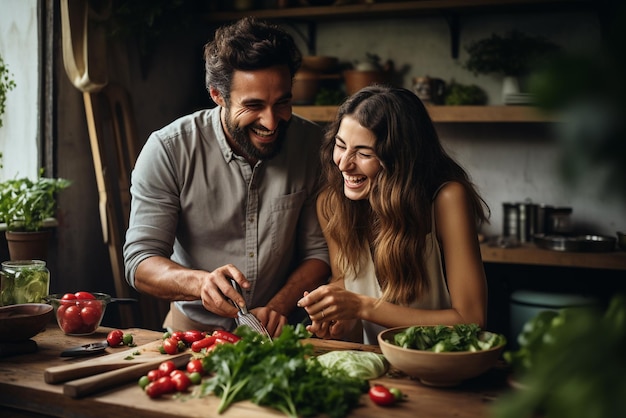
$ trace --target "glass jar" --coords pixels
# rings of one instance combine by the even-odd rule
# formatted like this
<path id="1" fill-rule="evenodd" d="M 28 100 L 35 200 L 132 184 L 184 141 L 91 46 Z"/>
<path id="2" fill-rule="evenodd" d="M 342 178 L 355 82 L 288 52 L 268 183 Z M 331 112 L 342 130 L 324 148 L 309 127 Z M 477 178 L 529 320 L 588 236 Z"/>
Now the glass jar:
<path id="1" fill-rule="evenodd" d="M 46 266 L 46 262 L 39 260 L 19 260 L 15 261 L 8 261 L 2 262 L 1 281 L 0 306 L 28 303 L 45 303 L 44 298 L 49 294 L 50 277 L 50 273 Z"/>

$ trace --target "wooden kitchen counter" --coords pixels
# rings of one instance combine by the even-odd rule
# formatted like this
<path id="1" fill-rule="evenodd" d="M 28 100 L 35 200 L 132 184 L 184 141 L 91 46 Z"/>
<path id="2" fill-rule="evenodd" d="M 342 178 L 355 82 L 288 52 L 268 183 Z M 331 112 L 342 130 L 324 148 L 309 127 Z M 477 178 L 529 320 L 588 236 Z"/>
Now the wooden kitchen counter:
<path id="1" fill-rule="evenodd" d="M 224 413 L 218 416 L 217 409 L 219 399 L 214 396 L 180 399 L 167 396 L 160 399 L 150 399 L 140 388 L 135 381 L 107 391 L 78 399 L 65 396 L 61 385 L 48 384 L 44 382 L 44 370 L 50 367 L 87 360 L 86 358 L 66 359 L 58 356 L 63 349 L 105 339 L 108 329 L 100 328 L 97 333 L 87 337 L 66 337 L 55 324 L 51 324 L 46 330 L 33 338 L 38 346 L 38 352 L 0 358 L 0 410 L 9 411 L 11 417 L 40 415 L 63 417 L 101 417 L 105 418 L 142 417 L 285 417 L 282 413 L 272 409 L 259 407 L 249 402 L 241 402 L 233 405 Z M 399 388 L 407 395 L 407 400 L 391 407 L 379 407 L 372 403 L 366 394 L 362 395 L 360 405 L 351 412 L 350 417 L 365 417 L 378 418 L 382 416 L 407 417 L 458 417 L 475 418 L 488 416 L 491 402 L 506 389 L 506 371 L 499 366 L 480 376 L 454 388 L 431 388 L 401 375 L 387 376 L 373 381 Z M 378 347 L 331 341 L 311 339 L 318 352 L 341 349 L 361 349 L 377 351 Z M 139 329 L 124 330 L 133 334 L 136 345 L 147 344 L 161 338 L 162 333 Z M 107 348 L 110 353 L 120 349 Z"/>
<path id="2" fill-rule="evenodd" d="M 599 252 L 569 252 L 552 250 L 539 248 L 535 245 L 530 243 L 511 248 L 504 248 L 491 246 L 484 242 L 481 246 L 481 253 L 483 262 L 490 263 L 517 264 L 583 268 L 617 270 L 626 270 L 626 251 Z"/>

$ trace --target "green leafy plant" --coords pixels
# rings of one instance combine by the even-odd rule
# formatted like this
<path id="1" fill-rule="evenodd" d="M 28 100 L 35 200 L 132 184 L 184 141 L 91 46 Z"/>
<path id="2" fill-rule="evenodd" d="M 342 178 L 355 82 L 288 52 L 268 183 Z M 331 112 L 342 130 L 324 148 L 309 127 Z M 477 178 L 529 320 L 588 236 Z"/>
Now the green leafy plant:
<path id="1" fill-rule="evenodd" d="M 528 74 L 544 59 L 561 48 L 542 37 L 534 37 L 528 36 L 518 31 L 512 31 L 502 36 L 493 33 L 491 37 L 473 42 L 466 46 L 469 57 L 463 67 L 475 74 L 486 74 L 495 73 L 507 76 L 520 76 Z"/>
<path id="2" fill-rule="evenodd" d="M 34 181 L 26 177 L 7 180 L 0 184 L 0 221 L 6 224 L 7 231 L 22 231 L 26 232 L 39 231 L 43 226 L 45 219 L 55 218 L 57 207 L 57 193 L 66 188 L 72 183 L 68 180 L 60 178 L 58 179 L 43 177 L 43 168 L 38 178 Z"/>
<path id="3" fill-rule="evenodd" d="M 483 105 L 487 103 L 487 96 L 483 89 L 474 84 L 470 85 L 466 85 L 453 82 L 446 88 L 445 105 Z"/>
<path id="4" fill-rule="evenodd" d="M 0 58 L 0 127 L 4 126 L 2 116 L 5 112 L 6 106 L 7 93 L 16 87 L 16 85 L 9 70 L 1 55 Z"/>
<path id="5" fill-rule="evenodd" d="M 279 410 L 291 417 L 309 417 L 321 414 L 332 418 L 345 416 L 358 404 L 361 394 L 366 392 L 368 388 L 367 380 L 351 376 L 341 369 L 327 369 L 313 355 L 313 345 L 301 343 L 301 339 L 311 337 L 303 325 L 299 324 L 295 328 L 290 325 L 284 327 L 281 335 L 271 342 L 265 337 L 244 326 L 239 327 L 235 332 L 243 338 L 235 344 L 220 344 L 208 356 L 203 358 L 204 368 L 213 372 L 213 377 L 204 383 L 201 392 L 201 397 L 212 393 L 221 399 L 217 412 L 221 414 L 233 403 L 245 400 Z"/>

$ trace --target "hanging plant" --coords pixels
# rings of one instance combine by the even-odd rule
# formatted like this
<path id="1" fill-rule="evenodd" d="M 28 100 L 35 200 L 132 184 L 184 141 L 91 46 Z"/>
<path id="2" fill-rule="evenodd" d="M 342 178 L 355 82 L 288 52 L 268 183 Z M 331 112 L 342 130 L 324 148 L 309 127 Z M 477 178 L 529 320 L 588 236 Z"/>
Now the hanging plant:
<path id="1" fill-rule="evenodd" d="M 560 49 L 557 45 L 541 37 L 534 37 L 528 36 L 518 31 L 512 31 L 502 36 L 493 34 L 488 38 L 473 42 L 466 46 L 469 58 L 463 67 L 475 74 L 486 74 L 495 73 L 507 76 L 520 76 L 527 75 L 543 60 Z"/>
<path id="2" fill-rule="evenodd" d="M 13 75 L 9 70 L 3 59 L 0 54 L 0 127 L 4 126 L 2 117 L 5 112 L 6 106 L 7 93 L 16 87 L 14 80 L 12 79 Z"/>

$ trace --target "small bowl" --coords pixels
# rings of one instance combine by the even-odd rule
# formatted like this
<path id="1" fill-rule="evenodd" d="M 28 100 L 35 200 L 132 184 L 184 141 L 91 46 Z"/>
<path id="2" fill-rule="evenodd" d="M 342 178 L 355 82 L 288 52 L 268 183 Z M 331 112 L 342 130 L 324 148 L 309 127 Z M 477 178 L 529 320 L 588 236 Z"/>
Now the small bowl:
<path id="1" fill-rule="evenodd" d="M 55 294 L 49 295 L 45 298 L 53 308 L 58 325 L 66 335 L 77 336 L 81 336 L 93 334 L 99 326 L 105 313 L 107 304 L 111 302 L 111 296 L 103 293 L 92 293 L 95 299 L 80 299 L 62 300 L 63 294 Z"/>
<path id="2" fill-rule="evenodd" d="M 34 303 L 0 306 L 0 342 L 16 342 L 28 340 L 43 330 L 50 321 L 53 314 L 53 309 L 49 304 Z"/>
<path id="3" fill-rule="evenodd" d="M 381 332 L 378 336 L 378 341 L 382 352 L 391 365 L 409 376 L 418 379 L 423 385 L 439 387 L 450 387 L 455 386 L 468 379 L 481 375 L 496 364 L 504 348 L 505 344 L 486 350 L 472 352 L 468 351 L 460 352 L 434 352 L 422 350 L 404 348 L 393 344 L 394 335 L 409 327 L 394 327 Z M 488 339 L 492 333 L 485 331 L 480 333 L 480 338 Z"/>

